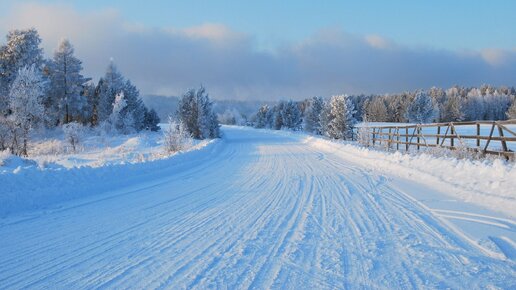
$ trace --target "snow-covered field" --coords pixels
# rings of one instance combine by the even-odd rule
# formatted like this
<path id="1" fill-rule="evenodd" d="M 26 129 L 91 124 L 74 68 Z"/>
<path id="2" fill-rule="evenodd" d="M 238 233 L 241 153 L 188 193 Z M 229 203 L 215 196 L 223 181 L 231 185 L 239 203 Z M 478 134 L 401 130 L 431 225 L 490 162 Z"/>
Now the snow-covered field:
<path id="1" fill-rule="evenodd" d="M 78 167 L 57 157 L 58 169 L 52 166 L 2 167 L 0 202 L 0 288 L 280 288 L 303 289 L 369 288 L 516 288 L 516 224 L 514 210 L 516 206 L 516 170 L 514 165 L 498 161 L 473 161 L 376 151 L 332 142 L 301 134 L 236 127 L 223 127 L 223 140 L 205 144 L 196 150 L 149 162 L 89 167 Z M 152 148 L 139 140 L 134 148 Z"/>

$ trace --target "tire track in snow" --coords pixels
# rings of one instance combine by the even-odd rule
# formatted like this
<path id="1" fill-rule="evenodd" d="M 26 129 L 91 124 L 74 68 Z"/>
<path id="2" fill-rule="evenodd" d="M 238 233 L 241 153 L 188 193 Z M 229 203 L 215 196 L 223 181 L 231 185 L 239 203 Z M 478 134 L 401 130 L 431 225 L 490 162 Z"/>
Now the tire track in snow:
<path id="1" fill-rule="evenodd" d="M 264 131 L 233 128 L 225 128 L 225 148 L 208 162 L 134 189 L 122 190 L 118 193 L 84 202 L 70 203 L 60 209 L 41 213 L 31 219 L 5 220 L 0 226 L 0 236 L 9 238 L 0 241 L 0 288 L 52 288 L 57 286 L 81 288 L 310 288 L 324 289 L 347 288 L 472 288 L 497 286 L 503 288 L 515 286 L 515 262 L 492 258 L 472 246 L 432 212 L 411 199 L 403 192 L 391 186 L 389 179 L 350 163 L 331 153 L 321 152 L 292 138 Z"/>

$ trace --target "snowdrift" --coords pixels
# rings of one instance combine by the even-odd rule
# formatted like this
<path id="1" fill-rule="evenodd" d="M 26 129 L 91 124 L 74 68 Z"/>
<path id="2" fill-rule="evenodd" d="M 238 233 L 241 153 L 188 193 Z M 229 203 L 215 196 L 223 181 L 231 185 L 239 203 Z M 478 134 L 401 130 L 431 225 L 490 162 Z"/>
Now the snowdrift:
<path id="1" fill-rule="evenodd" d="M 110 192 L 115 194 L 121 189 L 130 187 L 136 189 L 151 186 L 160 180 L 176 173 L 208 161 L 213 154 L 217 154 L 223 144 L 218 138 L 209 142 L 199 144 L 190 151 L 177 153 L 168 158 L 139 163 L 115 164 L 98 167 L 85 166 L 68 168 L 61 166 L 48 166 L 42 169 L 35 161 L 27 160 L 12 156 L 2 160 L 4 167 L 12 170 L 4 170 L 0 172 L 0 182 L 2 190 L 0 192 L 0 217 L 24 211 L 42 208 L 81 197 L 91 196 L 96 194 Z"/>
<path id="2" fill-rule="evenodd" d="M 302 141 L 320 150 L 333 153 L 340 156 L 346 160 L 359 164 L 369 169 L 416 181 L 434 188 L 455 198 L 510 215 L 511 217 L 515 217 L 516 201 L 516 163 L 507 163 L 501 160 L 483 161 L 445 157 L 439 158 L 425 153 L 413 154 L 405 154 L 398 152 L 386 152 L 362 147 L 347 143 L 336 142 L 312 136 L 304 136 Z"/>

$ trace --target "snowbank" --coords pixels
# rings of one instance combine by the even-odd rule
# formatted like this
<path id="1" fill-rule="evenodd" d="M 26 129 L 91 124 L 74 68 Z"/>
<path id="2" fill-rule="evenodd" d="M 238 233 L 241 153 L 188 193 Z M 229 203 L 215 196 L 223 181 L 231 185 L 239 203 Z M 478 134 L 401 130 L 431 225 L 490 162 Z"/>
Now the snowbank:
<path id="1" fill-rule="evenodd" d="M 302 141 L 322 151 L 332 153 L 352 162 L 389 175 L 401 177 L 416 181 L 438 190 L 452 197 L 484 207 L 507 214 L 511 217 L 515 217 L 516 201 L 516 163 L 507 163 L 501 160 L 480 161 L 476 160 L 458 159 L 447 157 L 440 158 L 427 154 L 403 154 L 399 152 L 392 153 L 370 149 L 354 145 L 331 141 L 316 137 L 305 135 Z"/>
<path id="2" fill-rule="evenodd" d="M 101 162 L 105 166 L 95 167 L 86 165 L 67 168 L 57 163 L 50 163 L 43 167 L 39 164 L 32 160 L 28 160 L 13 156 L 7 156 L 2 161 L 3 165 L 0 169 L 0 217 L 23 211 L 45 207 L 56 203 L 132 186 L 136 189 L 149 186 L 163 178 L 208 161 L 222 146 L 220 140 L 214 140 L 199 143 L 189 151 L 177 153 L 171 157 L 159 159 L 149 162 L 126 163 L 122 161 L 116 164 Z"/>

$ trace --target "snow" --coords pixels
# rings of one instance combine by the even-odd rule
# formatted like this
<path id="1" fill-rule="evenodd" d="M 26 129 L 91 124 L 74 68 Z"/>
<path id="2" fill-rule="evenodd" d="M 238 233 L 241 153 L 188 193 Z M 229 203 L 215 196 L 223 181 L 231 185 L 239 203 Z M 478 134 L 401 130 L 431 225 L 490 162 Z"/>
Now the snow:
<path id="1" fill-rule="evenodd" d="M 516 286 L 515 234 L 516 224 L 510 208 L 514 208 L 514 166 L 506 163 L 469 161 L 381 152 L 328 141 L 303 134 L 236 127 L 223 127 L 223 138 L 199 149 L 150 162 L 107 165 L 98 167 L 40 168 L 34 165 L 23 166 L 18 174 L 2 173 L 0 182 L 11 194 L 0 193 L 0 205 L 3 209 L 0 227 L 0 245 L 0 288 L 284 288 L 301 289 L 377 288 L 512 288 Z M 489 181 L 476 180 L 477 185 L 467 184 L 480 176 Z M 468 179 L 454 180 L 446 174 Z M 12 208 L 25 209 L 10 212 Z"/>
<path id="2" fill-rule="evenodd" d="M 456 133 L 460 136 L 477 136 L 477 130 L 476 125 L 460 125 L 456 126 Z M 365 126 L 376 127 L 399 126 L 401 127 L 409 125 L 415 125 L 415 123 L 404 123 L 382 122 L 369 122 L 365 123 L 360 123 L 355 126 L 358 127 L 367 127 Z M 476 148 L 476 139 L 462 139 L 462 141 L 455 140 L 455 146 L 461 146 L 461 145 L 473 148 Z M 489 136 L 493 125 L 481 124 L 480 129 L 480 136 Z M 502 146 L 500 141 L 494 141 L 494 140 L 489 143 L 488 149 L 493 150 L 501 150 Z M 422 127 L 422 134 L 437 134 L 437 127 Z M 428 137 L 424 140 L 421 140 L 421 143 L 427 142 L 429 144 L 436 144 L 436 137 Z M 512 142 L 508 141 L 507 143 L 508 149 L 516 151 L 516 142 Z M 451 132 L 446 132 L 446 127 L 441 127 L 440 135 L 451 134 Z M 516 125 L 504 125 L 509 129 L 516 132 Z M 495 127 L 492 136 L 499 137 L 499 132 L 497 127 Z M 487 140 L 480 140 L 480 148 L 484 149 Z M 446 139 L 442 145 L 446 146 L 450 146 L 450 139 Z M 409 134 L 413 134 L 417 135 L 413 128 L 409 128 Z M 399 134 L 405 134 L 402 129 Z M 387 135 L 383 137 L 387 140 Z M 439 143 L 442 144 L 442 138 Z M 387 130 L 383 131 L 387 133 Z M 463 144 L 459 143 L 463 141 Z"/>

